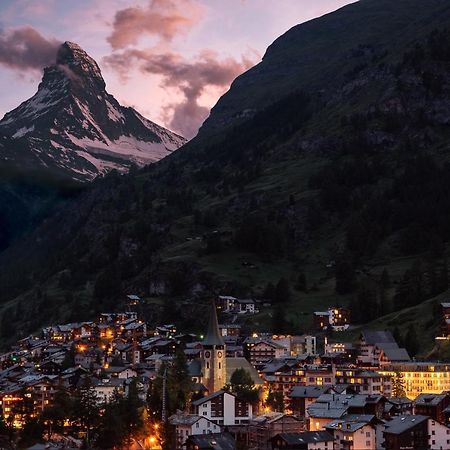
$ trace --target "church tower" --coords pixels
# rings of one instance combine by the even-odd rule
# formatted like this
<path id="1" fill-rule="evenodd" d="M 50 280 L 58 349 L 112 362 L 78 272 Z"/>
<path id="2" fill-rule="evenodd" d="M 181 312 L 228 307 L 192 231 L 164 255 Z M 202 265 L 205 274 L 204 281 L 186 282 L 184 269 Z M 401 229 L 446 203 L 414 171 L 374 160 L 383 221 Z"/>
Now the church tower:
<path id="1" fill-rule="evenodd" d="M 213 301 L 211 305 L 209 318 L 208 329 L 206 336 L 203 342 L 203 348 L 201 360 L 203 379 L 203 383 L 208 390 L 210 394 L 222 389 L 226 382 L 226 357 L 225 359 L 226 350 L 225 343 L 221 335 L 219 330 L 215 302 Z"/>

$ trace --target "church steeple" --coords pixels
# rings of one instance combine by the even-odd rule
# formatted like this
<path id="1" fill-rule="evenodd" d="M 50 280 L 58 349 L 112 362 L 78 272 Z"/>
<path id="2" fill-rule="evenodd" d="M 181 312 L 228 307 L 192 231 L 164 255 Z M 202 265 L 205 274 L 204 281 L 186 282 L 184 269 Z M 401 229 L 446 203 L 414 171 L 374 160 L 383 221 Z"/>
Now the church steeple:
<path id="1" fill-rule="evenodd" d="M 208 328 L 206 336 L 203 343 L 204 345 L 213 346 L 219 345 L 220 346 L 224 346 L 225 344 L 220 332 L 218 324 L 217 313 L 216 308 L 215 301 L 213 300 L 210 307 L 210 312 L 209 317 Z"/>
<path id="2" fill-rule="evenodd" d="M 216 307 L 213 300 L 210 309 L 210 310 L 207 334 L 203 342 L 203 349 L 201 358 L 202 372 L 202 382 L 208 390 L 210 394 L 222 389 L 226 381 L 226 348 L 224 340 L 219 330 Z"/>

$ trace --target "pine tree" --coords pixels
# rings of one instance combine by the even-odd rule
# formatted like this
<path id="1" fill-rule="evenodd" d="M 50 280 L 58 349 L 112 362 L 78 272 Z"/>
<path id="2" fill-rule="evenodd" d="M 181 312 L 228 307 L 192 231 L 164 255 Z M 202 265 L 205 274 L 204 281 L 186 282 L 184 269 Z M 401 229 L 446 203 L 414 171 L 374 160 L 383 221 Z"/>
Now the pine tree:
<path id="1" fill-rule="evenodd" d="M 99 415 L 99 408 L 97 394 L 93 388 L 89 377 L 85 377 L 82 381 L 81 387 L 75 392 L 72 414 L 74 419 L 79 421 L 82 429 L 86 434 L 86 441 L 89 446 L 91 442 L 92 434 L 93 429 L 98 425 Z"/>
<path id="2" fill-rule="evenodd" d="M 404 397 L 406 394 L 405 382 L 402 373 L 397 371 L 393 377 L 392 380 L 392 396 L 395 397 Z"/>

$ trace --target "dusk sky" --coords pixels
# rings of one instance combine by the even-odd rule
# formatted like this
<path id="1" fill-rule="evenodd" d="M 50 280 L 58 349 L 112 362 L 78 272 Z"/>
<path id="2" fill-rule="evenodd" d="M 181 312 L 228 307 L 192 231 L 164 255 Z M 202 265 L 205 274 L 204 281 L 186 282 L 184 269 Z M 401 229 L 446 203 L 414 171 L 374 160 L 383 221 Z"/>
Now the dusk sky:
<path id="1" fill-rule="evenodd" d="M 294 25 L 324 14 L 354 1 L 350 0 L 138 0 L 2 0 L 0 4 L 0 117 L 34 94 L 41 77 L 42 67 L 52 62 L 58 43 L 68 40 L 78 43 L 99 63 L 109 91 L 123 104 L 133 106 L 148 118 L 188 137 L 192 137 L 217 100 L 228 88 L 233 79 L 249 67 L 259 62 L 269 44 Z"/>

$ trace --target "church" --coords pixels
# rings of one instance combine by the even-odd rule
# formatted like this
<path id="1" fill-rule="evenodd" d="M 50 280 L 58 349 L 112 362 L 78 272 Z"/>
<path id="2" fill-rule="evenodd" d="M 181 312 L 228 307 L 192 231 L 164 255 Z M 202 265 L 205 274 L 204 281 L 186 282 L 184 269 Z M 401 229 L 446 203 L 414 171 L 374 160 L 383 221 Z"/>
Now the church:
<path id="1" fill-rule="evenodd" d="M 189 369 L 191 375 L 194 383 L 203 387 L 210 394 L 221 390 L 229 381 L 233 372 L 237 369 L 243 368 L 251 374 L 256 385 L 260 385 L 263 383 L 253 366 L 244 358 L 240 357 L 226 357 L 226 344 L 222 335 L 219 329 L 216 306 L 213 300 L 209 309 L 209 316 L 207 332 L 202 344 L 202 350 L 199 358 L 191 362 Z"/>

